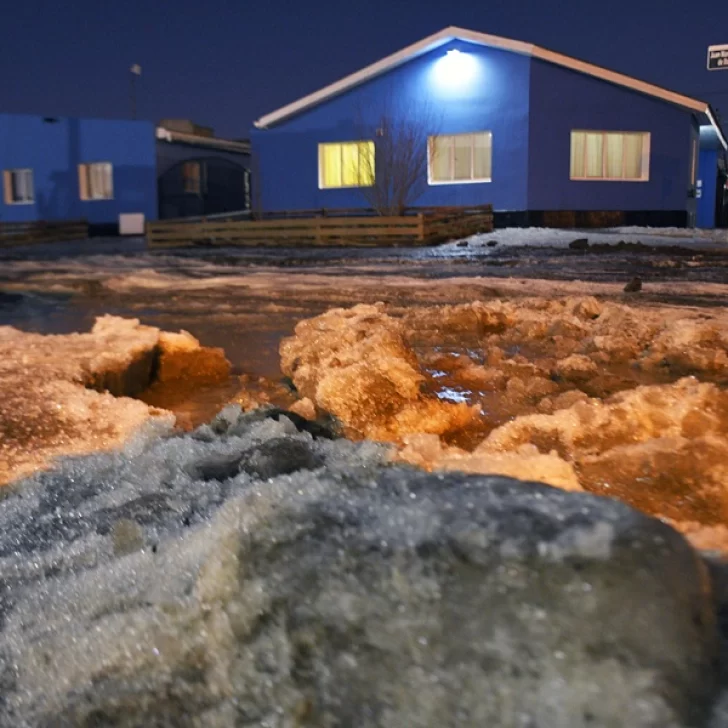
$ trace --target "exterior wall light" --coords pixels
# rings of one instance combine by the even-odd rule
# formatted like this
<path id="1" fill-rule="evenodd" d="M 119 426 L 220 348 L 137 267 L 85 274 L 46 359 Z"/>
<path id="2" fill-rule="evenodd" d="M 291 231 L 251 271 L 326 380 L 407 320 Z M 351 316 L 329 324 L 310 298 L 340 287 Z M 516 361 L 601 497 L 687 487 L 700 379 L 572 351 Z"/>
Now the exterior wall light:
<path id="1" fill-rule="evenodd" d="M 480 67 L 479 59 L 474 55 L 455 49 L 451 49 L 435 61 L 432 68 L 432 82 L 440 91 L 460 91 L 465 90 L 476 81 L 479 75 Z"/>

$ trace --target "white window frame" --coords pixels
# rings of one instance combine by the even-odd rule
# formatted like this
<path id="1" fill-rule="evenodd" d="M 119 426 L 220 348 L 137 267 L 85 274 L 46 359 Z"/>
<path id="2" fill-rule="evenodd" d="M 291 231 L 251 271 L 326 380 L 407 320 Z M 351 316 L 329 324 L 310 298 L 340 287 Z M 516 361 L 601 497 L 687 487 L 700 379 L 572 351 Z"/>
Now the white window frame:
<path id="1" fill-rule="evenodd" d="M 569 138 L 569 179 L 572 181 L 637 183 L 649 181 L 650 177 L 651 132 L 641 131 L 603 130 L 585 129 L 572 129 Z M 611 177 L 606 177 L 607 156 L 604 152 L 606 145 L 606 136 L 611 134 L 630 135 L 641 135 L 643 139 L 641 161 L 641 178 Z M 571 145 L 572 137 L 574 133 L 595 134 L 602 134 L 602 177 L 575 176 L 571 176 Z M 623 145 L 622 171 L 624 171 L 625 162 Z M 587 157 L 584 153 L 584 172 L 586 171 Z"/>
<path id="2" fill-rule="evenodd" d="M 3 171 L 4 201 L 6 205 L 30 205 L 35 204 L 34 183 L 33 170 L 30 168 L 14 168 Z M 15 186 L 12 179 L 18 174 L 24 181 L 21 186 L 24 194 L 22 199 L 15 200 L 13 197 L 13 190 Z"/>
<path id="3" fill-rule="evenodd" d="M 446 185 L 469 184 L 488 183 L 492 182 L 493 154 L 493 133 L 489 130 L 480 130 L 476 131 L 453 134 L 440 134 L 428 136 L 428 184 L 433 186 L 436 185 Z M 451 138 L 468 136 L 472 137 L 471 144 L 471 175 L 473 172 L 475 149 L 475 138 L 480 135 L 488 135 L 490 139 L 490 156 L 491 176 L 486 178 L 455 179 L 445 180 L 437 180 L 433 179 L 433 173 L 432 164 L 435 139 L 442 137 L 451 137 Z M 454 143 L 451 149 L 450 169 L 454 178 L 455 153 Z"/>
<path id="4" fill-rule="evenodd" d="M 320 142 L 317 149 L 318 159 L 318 185 L 320 190 L 347 189 L 360 189 L 373 187 L 376 183 L 376 145 L 372 139 L 358 139 L 356 140 L 351 140 L 328 142 Z M 342 147 L 346 145 L 360 145 L 362 144 L 371 145 L 371 151 L 374 156 L 374 176 L 372 182 L 368 184 L 343 184 L 335 186 L 331 185 L 324 185 L 322 160 L 323 158 L 323 148 L 333 146 Z M 358 172 L 358 179 L 361 179 L 361 163 Z"/>
<path id="5" fill-rule="evenodd" d="M 101 161 L 96 162 L 86 162 L 78 165 L 79 183 L 79 195 L 81 200 L 85 202 L 108 201 L 114 199 L 114 171 L 112 162 Z M 110 194 L 107 196 L 92 195 L 91 172 L 93 168 L 100 166 L 109 167 L 109 186 Z"/>

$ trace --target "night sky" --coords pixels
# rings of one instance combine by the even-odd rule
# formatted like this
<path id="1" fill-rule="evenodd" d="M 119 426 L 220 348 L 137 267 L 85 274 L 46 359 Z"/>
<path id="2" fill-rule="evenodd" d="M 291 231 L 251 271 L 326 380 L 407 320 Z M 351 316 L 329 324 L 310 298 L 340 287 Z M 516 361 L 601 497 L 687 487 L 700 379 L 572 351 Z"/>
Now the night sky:
<path id="1" fill-rule="evenodd" d="M 188 118 L 214 127 L 218 136 L 246 137 L 253 120 L 450 24 L 530 42 L 647 80 L 715 104 L 728 122 L 728 71 L 706 71 L 706 46 L 728 42 L 728 2 L 722 0 L 704 5 L 675 0 L 434 0 L 122 0 L 110 3 L 105 0 L 4 0 L 0 25 L 0 111 L 79 116 L 126 117 L 130 115 L 129 66 L 136 62 L 144 67 L 138 90 L 139 117 L 157 121 L 162 118 Z"/>

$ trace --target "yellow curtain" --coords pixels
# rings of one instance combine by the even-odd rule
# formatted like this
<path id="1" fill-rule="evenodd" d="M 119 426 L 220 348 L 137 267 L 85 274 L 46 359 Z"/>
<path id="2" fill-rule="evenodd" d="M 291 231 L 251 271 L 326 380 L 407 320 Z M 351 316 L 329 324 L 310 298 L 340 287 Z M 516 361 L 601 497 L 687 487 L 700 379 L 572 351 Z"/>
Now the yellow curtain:
<path id="1" fill-rule="evenodd" d="M 473 175 L 474 179 L 491 179 L 492 173 L 492 134 L 488 132 L 473 134 L 474 139 L 473 152 Z"/>
<path id="2" fill-rule="evenodd" d="M 606 141 L 606 157 L 605 162 L 607 179 L 620 179 L 624 177 L 623 164 L 623 134 L 611 133 L 605 135 Z"/>
<path id="3" fill-rule="evenodd" d="M 625 179 L 641 179 L 643 175 L 642 164 L 644 134 L 638 133 L 624 134 Z"/>
<path id="4" fill-rule="evenodd" d="M 340 144 L 341 159 L 342 161 L 342 177 L 341 186 L 357 186 L 359 182 L 359 145 L 355 143 Z"/>
<path id="5" fill-rule="evenodd" d="M 319 150 L 320 188 L 342 187 L 342 176 L 340 146 L 336 144 L 321 144 Z"/>
<path id="6" fill-rule="evenodd" d="M 571 133 L 571 160 L 570 177 L 573 179 L 583 178 L 585 175 L 585 151 L 586 133 L 575 131 Z"/>
<path id="7" fill-rule="evenodd" d="M 431 180 L 435 182 L 444 182 L 452 180 L 451 163 L 451 156 L 453 137 L 442 135 L 430 137 L 430 172 Z"/>
<path id="8" fill-rule="evenodd" d="M 603 177 L 603 133 L 586 133 L 586 172 L 585 176 L 591 178 L 599 178 Z"/>
<path id="9" fill-rule="evenodd" d="M 319 145 L 319 172 L 321 188 L 332 188 L 370 186 L 374 183 L 375 165 L 375 146 L 373 141 L 323 144 Z"/>
<path id="10" fill-rule="evenodd" d="M 473 178 L 472 169 L 472 150 L 473 136 L 469 134 L 462 134 L 453 137 L 454 143 L 454 180 L 470 180 Z"/>
<path id="11" fill-rule="evenodd" d="M 358 143 L 359 167 L 359 171 L 358 182 L 359 186 L 372 186 L 375 181 L 375 146 L 373 141 L 364 141 Z"/>

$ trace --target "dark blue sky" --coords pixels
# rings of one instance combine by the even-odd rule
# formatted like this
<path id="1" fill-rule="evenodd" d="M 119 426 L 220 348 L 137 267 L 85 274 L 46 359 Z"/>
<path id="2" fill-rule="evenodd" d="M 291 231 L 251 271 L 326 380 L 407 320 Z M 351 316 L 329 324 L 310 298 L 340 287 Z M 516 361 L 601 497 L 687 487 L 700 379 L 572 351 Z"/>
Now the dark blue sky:
<path id="1" fill-rule="evenodd" d="M 728 121 L 728 71 L 710 72 L 704 69 L 708 44 L 728 43 L 728 2 L 696 3 L 683 0 L 317 0 L 77 0 L 6 0 L 2 5 L 0 28 L 0 111 L 125 118 L 130 112 L 128 67 L 134 62 L 144 66 L 138 94 L 140 117 L 156 120 L 165 117 L 189 118 L 215 127 L 217 134 L 244 137 L 254 119 L 450 24 L 539 44 L 712 102 Z"/>

